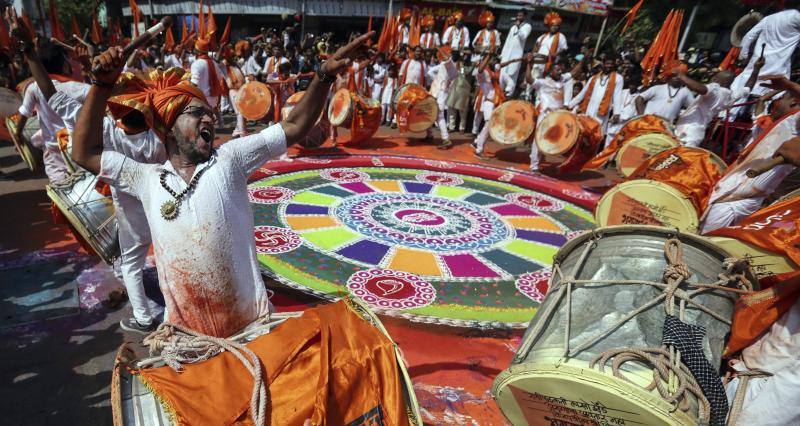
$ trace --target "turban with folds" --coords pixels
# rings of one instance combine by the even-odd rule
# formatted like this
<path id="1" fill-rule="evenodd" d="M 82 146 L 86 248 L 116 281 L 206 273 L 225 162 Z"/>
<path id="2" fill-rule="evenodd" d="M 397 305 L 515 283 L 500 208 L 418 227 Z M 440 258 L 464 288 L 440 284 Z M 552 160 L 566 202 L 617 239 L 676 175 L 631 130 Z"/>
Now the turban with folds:
<path id="1" fill-rule="evenodd" d="M 115 119 L 119 120 L 134 110 L 143 114 L 146 123 L 162 140 L 166 141 L 165 135 L 188 104 L 195 98 L 207 103 L 206 99 L 201 90 L 189 81 L 189 73 L 179 68 L 172 68 L 164 71 L 160 70 L 152 71 L 146 74 L 135 74 L 128 72 L 122 74 L 115 85 L 114 94 L 108 103 L 108 107 Z"/>

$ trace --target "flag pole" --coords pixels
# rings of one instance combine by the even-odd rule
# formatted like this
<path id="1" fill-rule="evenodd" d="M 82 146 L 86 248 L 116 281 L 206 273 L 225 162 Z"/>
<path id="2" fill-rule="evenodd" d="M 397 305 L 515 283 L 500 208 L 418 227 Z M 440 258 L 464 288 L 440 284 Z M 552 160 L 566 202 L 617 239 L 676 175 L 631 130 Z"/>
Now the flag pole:
<path id="1" fill-rule="evenodd" d="M 679 45 L 678 49 L 678 53 L 682 52 L 689 35 L 691 28 L 697 12 L 699 8 L 699 2 L 694 5 L 691 13 Z"/>
<path id="2" fill-rule="evenodd" d="M 604 17 L 598 37 L 595 49 L 594 50 L 594 56 L 598 55 L 598 52 L 601 45 L 601 41 L 607 24 L 608 18 L 608 14 Z"/>

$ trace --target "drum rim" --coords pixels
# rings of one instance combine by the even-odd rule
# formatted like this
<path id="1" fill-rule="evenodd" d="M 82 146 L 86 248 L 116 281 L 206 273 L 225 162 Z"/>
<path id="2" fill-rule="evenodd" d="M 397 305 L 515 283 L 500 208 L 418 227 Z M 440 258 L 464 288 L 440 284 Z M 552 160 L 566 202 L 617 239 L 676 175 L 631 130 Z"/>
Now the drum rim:
<path id="1" fill-rule="evenodd" d="M 610 199 L 612 195 L 617 193 L 628 187 L 645 183 L 659 188 L 672 195 L 679 196 L 691 209 L 694 214 L 696 219 L 692 221 L 694 231 L 695 235 L 699 231 L 700 221 L 700 216 L 690 198 L 674 187 L 666 183 L 651 179 L 633 179 L 621 183 L 613 187 L 604 194 L 598 201 L 594 214 L 595 222 L 599 224 L 600 222 L 598 215 L 601 207 L 606 199 Z M 606 225 L 602 227 L 617 226 L 635 226 L 633 225 Z M 689 229 L 682 231 L 686 233 L 692 233 Z M 639 225 L 643 227 L 648 225 Z"/>
<path id="2" fill-rule="evenodd" d="M 676 129 L 674 124 L 663 117 L 657 114 L 641 114 L 630 118 L 622 123 L 622 125 L 620 128 L 620 132 L 630 123 L 634 121 L 648 116 L 652 116 L 656 117 L 662 121 L 669 132 L 669 135 L 675 138 L 675 134 L 674 133 Z"/>
<path id="3" fill-rule="evenodd" d="M 17 147 L 17 153 L 22 159 L 30 171 L 34 172 L 38 172 L 41 166 L 40 162 L 34 153 L 32 143 L 24 137 L 20 138 L 23 140 L 18 140 L 16 136 L 17 122 L 10 116 L 5 118 L 6 122 L 6 126 L 11 136 L 12 142 Z"/>
<path id="4" fill-rule="evenodd" d="M 347 118 L 351 116 L 353 107 L 353 96 L 349 89 L 345 88 L 342 88 L 333 93 L 328 109 L 328 117 L 331 124 L 338 127 L 345 123 L 347 120 Z M 339 121 L 333 111 L 334 105 L 334 100 L 338 96 L 342 96 L 347 99 L 347 103 L 346 107 L 343 112 L 347 112 L 343 116 L 341 120 Z"/>
<path id="5" fill-rule="evenodd" d="M 749 243 L 749 242 L 740 240 L 729 236 L 717 235 L 711 235 L 704 237 L 715 244 L 720 244 L 716 241 L 723 241 L 727 243 L 734 243 L 739 244 L 745 247 L 749 250 L 753 250 L 758 252 L 762 256 L 778 258 L 782 259 L 795 270 L 800 267 L 800 265 L 796 264 L 791 258 L 775 253 L 771 252 Z"/>
<path id="6" fill-rule="evenodd" d="M 248 81 L 243 84 L 238 90 L 236 100 L 236 105 L 239 109 L 240 112 L 243 117 L 249 120 L 257 121 L 262 119 L 268 115 L 270 111 L 275 108 L 275 104 L 274 99 L 275 95 L 269 85 L 259 81 Z M 240 103 L 243 102 L 243 97 L 238 94 L 243 93 L 246 87 L 251 84 L 254 86 L 258 86 L 260 85 L 265 87 L 267 92 L 270 94 L 270 98 L 269 105 L 264 114 L 256 118 L 250 118 L 255 116 L 248 117 L 243 113 L 241 113 L 245 110 L 241 108 Z"/>
<path id="7" fill-rule="evenodd" d="M 498 143 L 505 146 L 515 146 L 524 143 L 533 136 L 535 136 L 537 125 L 536 127 L 535 118 L 531 127 L 531 133 L 524 139 L 518 142 L 506 143 L 500 139 L 500 135 L 495 135 L 494 125 L 492 125 L 495 121 L 496 114 L 503 110 L 511 107 L 510 104 L 521 104 L 530 106 L 531 112 L 533 113 L 532 117 L 535 117 L 535 107 L 531 102 L 519 99 L 512 99 L 504 102 L 496 108 L 494 110 L 488 124 L 489 126 L 489 133 L 493 140 Z"/>
<path id="8" fill-rule="evenodd" d="M 653 137 L 669 141 L 674 143 L 674 145 L 654 154 L 644 161 L 648 161 L 651 158 L 663 152 L 677 147 L 682 146 L 681 142 L 671 135 L 657 132 L 652 132 L 650 133 L 640 134 L 624 143 L 619 149 L 614 157 L 614 159 L 618 173 L 622 176 L 627 178 L 635 171 L 638 166 L 626 174 L 623 170 L 620 160 L 623 154 L 630 145 L 639 140 L 643 140 L 647 137 Z"/>
<path id="9" fill-rule="evenodd" d="M 535 132 L 534 133 L 534 143 L 537 143 L 537 148 L 546 155 L 557 156 L 568 152 L 576 146 L 580 137 L 580 133 L 576 133 L 576 136 L 573 142 L 565 149 L 558 152 L 549 152 L 541 147 L 538 143 L 540 131 L 544 131 L 541 125 L 550 115 L 556 113 L 569 115 L 575 121 L 576 127 L 582 127 L 578 118 L 580 115 L 564 109 L 558 109 L 549 112 L 543 117 L 541 122 L 537 123 Z"/>

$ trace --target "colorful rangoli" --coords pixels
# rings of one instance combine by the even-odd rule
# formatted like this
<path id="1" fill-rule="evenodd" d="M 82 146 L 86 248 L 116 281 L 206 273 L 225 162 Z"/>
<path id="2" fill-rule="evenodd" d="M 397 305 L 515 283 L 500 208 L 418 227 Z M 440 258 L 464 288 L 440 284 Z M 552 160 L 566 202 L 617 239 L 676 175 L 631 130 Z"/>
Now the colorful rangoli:
<path id="1" fill-rule="evenodd" d="M 249 190 L 255 221 L 255 235 L 258 258 L 265 272 L 283 283 L 320 296 L 334 298 L 349 293 L 361 298 L 377 311 L 414 320 L 466 326 L 489 327 L 525 326 L 546 293 L 552 257 L 568 238 L 594 227 L 590 209 L 597 197 L 567 183 L 517 172 L 452 162 L 427 161 L 398 157 L 353 156 L 340 158 L 313 158 L 269 163 L 256 174 Z"/>

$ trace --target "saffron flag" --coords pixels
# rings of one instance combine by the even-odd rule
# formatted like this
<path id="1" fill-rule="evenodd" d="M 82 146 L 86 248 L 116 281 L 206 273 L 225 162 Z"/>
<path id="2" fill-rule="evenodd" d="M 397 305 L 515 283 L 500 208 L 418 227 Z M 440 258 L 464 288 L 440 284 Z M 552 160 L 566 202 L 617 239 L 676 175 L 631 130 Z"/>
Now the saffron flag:
<path id="1" fill-rule="evenodd" d="M 102 35 L 102 28 L 97 17 L 96 11 L 92 16 L 91 37 L 93 44 L 100 44 L 103 42 Z"/>
<path id="2" fill-rule="evenodd" d="M 75 15 L 74 14 L 71 18 L 71 28 L 72 34 L 77 36 L 80 37 L 81 33 L 75 17 Z"/>
<path id="3" fill-rule="evenodd" d="M 129 6 L 131 10 L 131 13 L 133 17 L 134 29 L 134 37 L 138 37 L 140 35 L 139 33 L 140 11 L 136 2 L 136 0 L 129 0 Z"/>
<path id="4" fill-rule="evenodd" d="M 223 45 L 229 42 L 230 40 L 231 20 L 231 16 L 228 16 L 227 22 L 222 34 L 219 40 L 219 45 Z"/>
<path id="5" fill-rule="evenodd" d="M 173 28 L 169 27 L 165 29 L 165 38 L 164 47 L 166 51 L 170 52 L 174 49 L 175 45 L 175 42 L 172 29 Z"/>
<path id="6" fill-rule="evenodd" d="M 639 0 L 634 7 L 632 7 L 623 19 L 626 19 L 626 22 L 621 31 L 620 35 L 623 35 L 633 22 L 637 16 L 639 10 L 643 4 L 643 0 Z"/>
<path id="7" fill-rule="evenodd" d="M 55 0 L 49 0 L 49 17 L 51 28 L 51 36 L 61 41 L 65 41 L 66 39 L 65 35 L 58 18 L 58 14 L 55 7 Z"/>

